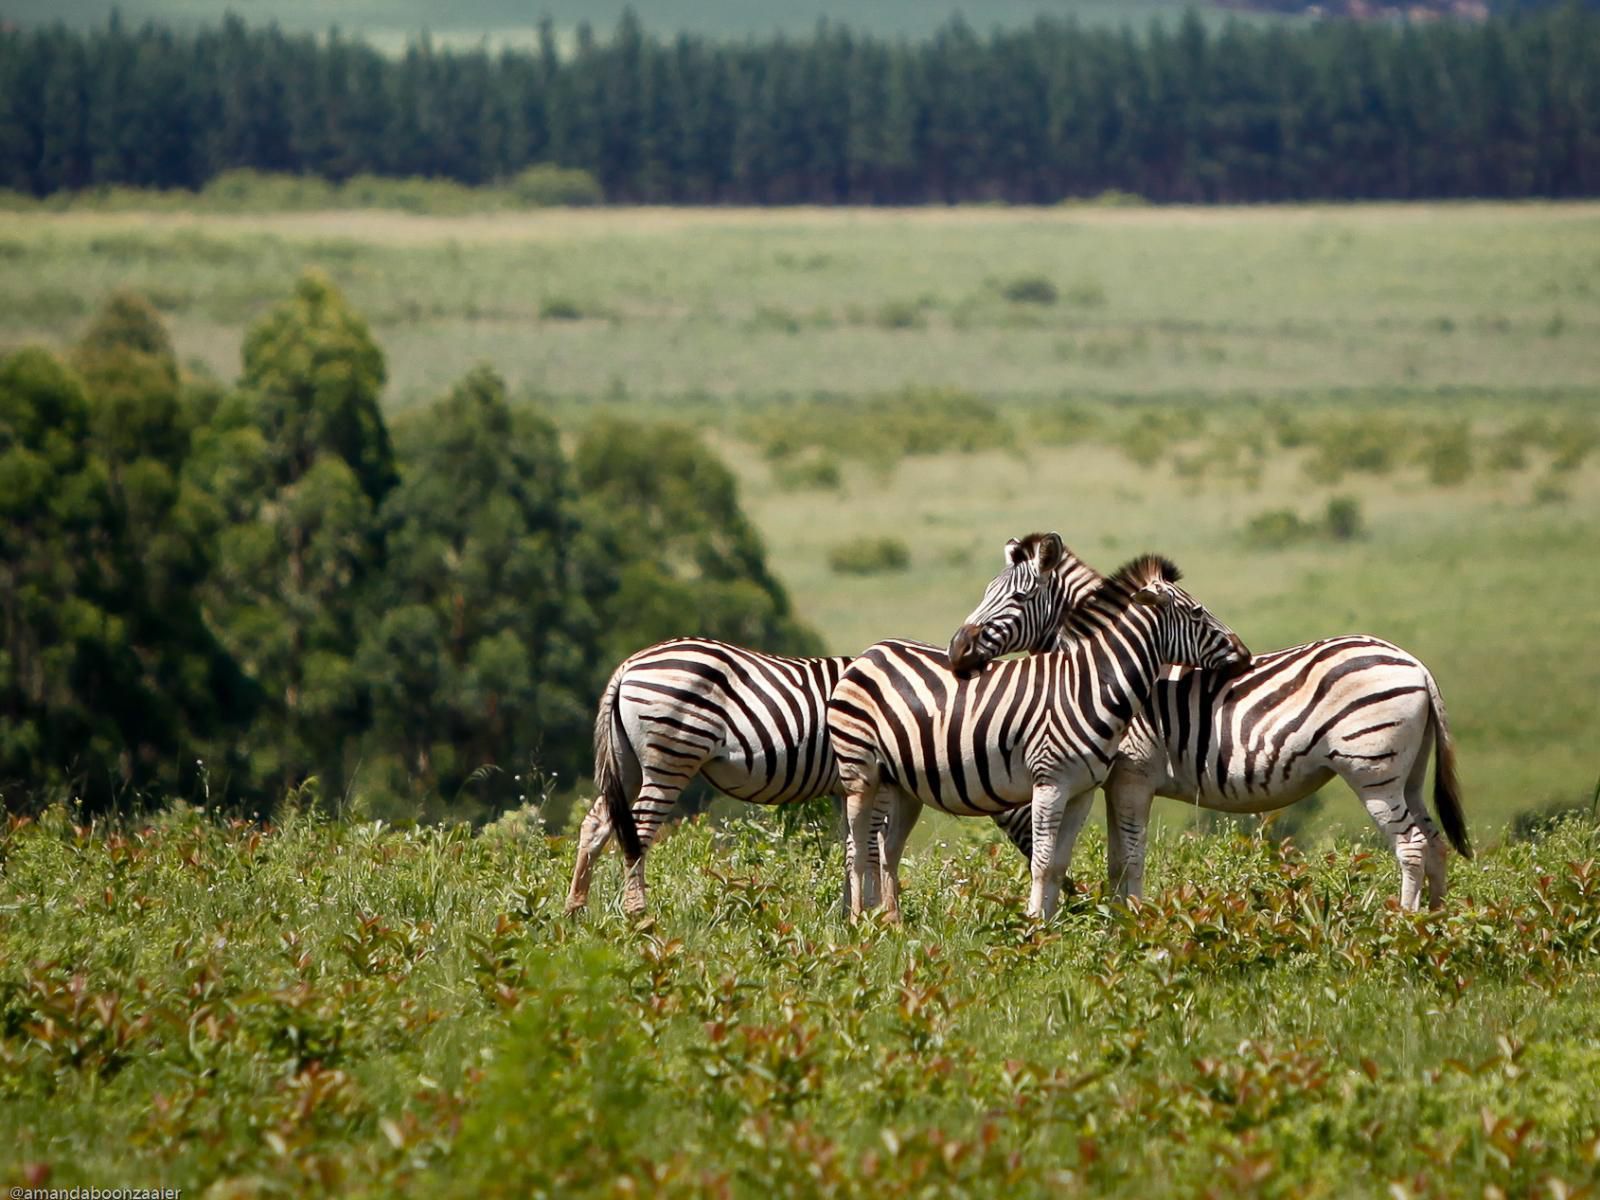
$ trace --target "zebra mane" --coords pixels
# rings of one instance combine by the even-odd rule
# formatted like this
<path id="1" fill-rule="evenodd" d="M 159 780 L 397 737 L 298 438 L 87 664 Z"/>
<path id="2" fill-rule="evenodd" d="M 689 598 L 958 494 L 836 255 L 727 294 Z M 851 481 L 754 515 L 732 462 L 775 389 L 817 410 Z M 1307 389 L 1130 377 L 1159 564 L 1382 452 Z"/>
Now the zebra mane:
<path id="1" fill-rule="evenodd" d="M 1107 576 L 1075 607 L 1064 614 L 1062 629 L 1065 634 L 1075 636 L 1093 633 L 1103 628 L 1127 610 L 1134 595 L 1142 588 L 1158 579 L 1177 584 L 1183 575 L 1175 563 L 1161 555 L 1147 554 L 1132 559 Z"/>

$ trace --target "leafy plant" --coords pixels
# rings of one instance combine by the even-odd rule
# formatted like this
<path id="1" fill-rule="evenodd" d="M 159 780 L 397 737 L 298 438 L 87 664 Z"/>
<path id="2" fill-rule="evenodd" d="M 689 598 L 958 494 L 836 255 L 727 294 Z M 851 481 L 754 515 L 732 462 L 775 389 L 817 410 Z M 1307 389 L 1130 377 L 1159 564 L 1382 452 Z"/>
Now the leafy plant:
<path id="1" fill-rule="evenodd" d="M 839 574 L 867 575 L 905 571 L 910 563 L 910 551 L 903 541 L 891 536 L 863 536 L 836 545 L 829 550 L 827 558 L 830 569 Z"/>
<path id="2" fill-rule="evenodd" d="M 1048 277 L 1036 274 L 1028 274 L 1014 277 L 1004 282 L 1000 289 L 1002 297 L 1013 303 L 1047 306 L 1054 305 L 1059 297 L 1058 288 Z"/>

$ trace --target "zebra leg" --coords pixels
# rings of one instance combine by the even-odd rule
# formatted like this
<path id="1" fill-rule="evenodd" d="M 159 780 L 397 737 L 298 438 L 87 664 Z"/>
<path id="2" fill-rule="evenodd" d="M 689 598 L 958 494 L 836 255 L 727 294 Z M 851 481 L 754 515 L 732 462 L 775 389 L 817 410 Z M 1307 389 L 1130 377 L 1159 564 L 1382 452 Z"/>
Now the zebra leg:
<path id="1" fill-rule="evenodd" d="M 645 859 L 656 837 L 675 807 L 679 794 L 693 776 L 668 775 L 664 778 L 653 775 L 647 766 L 645 770 L 645 780 L 632 807 L 641 846 L 641 855 L 626 871 L 623 910 L 629 916 L 640 916 L 646 909 Z"/>
<path id="2" fill-rule="evenodd" d="M 834 795 L 834 810 L 838 815 L 838 839 L 845 848 L 845 874 L 840 882 L 840 895 L 838 899 L 838 911 L 842 917 L 850 917 L 850 822 L 845 815 L 845 801 L 841 795 Z M 878 906 L 878 870 L 868 870 L 867 875 L 867 894 L 861 898 L 870 910 Z M 877 862 L 877 829 L 872 836 L 872 861 Z"/>
<path id="3" fill-rule="evenodd" d="M 995 824 L 1027 861 L 1031 862 L 1032 854 L 1032 820 L 1031 805 L 1024 805 L 996 815 L 992 819 Z"/>
<path id="4" fill-rule="evenodd" d="M 847 916 L 854 921 L 863 911 L 870 857 L 869 844 L 879 820 L 876 779 L 857 779 L 846 781 L 845 803 L 847 824 L 846 861 L 848 901 Z"/>
<path id="5" fill-rule="evenodd" d="M 1076 840 L 1086 818 L 1093 795 L 1093 783 L 1069 791 L 1055 780 L 1035 781 L 1032 796 L 1032 884 L 1027 912 L 1029 916 L 1047 918 L 1054 913 Z"/>
<path id="6" fill-rule="evenodd" d="M 612 833 L 606 810 L 606 799 L 602 796 L 596 799 L 583 821 L 577 839 L 577 852 L 572 879 L 565 908 L 567 915 L 582 910 L 587 904 L 594 864 Z"/>
<path id="7" fill-rule="evenodd" d="M 1360 795 L 1371 817 L 1381 832 L 1389 838 L 1401 871 L 1400 906 L 1407 911 L 1417 911 L 1420 902 L 1428 840 L 1425 832 L 1413 818 L 1402 791 L 1395 786 L 1396 780 L 1388 780 L 1360 788 Z"/>
<path id="8" fill-rule="evenodd" d="M 1104 786 L 1107 810 L 1108 878 L 1115 895 L 1126 898 L 1142 896 L 1148 829 L 1153 793 L 1140 778 L 1119 771 L 1115 768 Z"/>
<path id="9" fill-rule="evenodd" d="M 1405 784 L 1405 798 L 1408 811 L 1424 837 L 1423 863 L 1429 909 L 1441 908 L 1447 887 L 1446 842 L 1429 814 L 1424 796 L 1428 759 L 1432 748 L 1433 736 L 1430 728 L 1430 736 L 1426 737 L 1419 746 Z"/>
<path id="10" fill-rule="evenodd" d="M 897 925 L 901 920 L 900 900 L 901 890 L 899 869 L 904 849 L 910 834 L 921 814 L 922 804 L 914 797 L 897 790 L 890 801 L 890 813 L 882 849 L 882 888 L 886 917 Z"/>

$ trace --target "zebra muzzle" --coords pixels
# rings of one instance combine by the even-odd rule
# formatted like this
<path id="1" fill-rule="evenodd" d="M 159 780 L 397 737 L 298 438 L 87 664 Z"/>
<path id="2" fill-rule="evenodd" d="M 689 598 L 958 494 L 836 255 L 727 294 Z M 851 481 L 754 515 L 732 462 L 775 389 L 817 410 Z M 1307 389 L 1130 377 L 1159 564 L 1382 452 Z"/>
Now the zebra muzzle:
<path id="1" fill-rule="evenodd" d="M 952 638 L 948 651 L 948 656 L 951 668 L 959 676 L 967 676 L 982 668 L 988 660 L 979 643 L 982 626 L 967 624 L 960 627 Z"/>

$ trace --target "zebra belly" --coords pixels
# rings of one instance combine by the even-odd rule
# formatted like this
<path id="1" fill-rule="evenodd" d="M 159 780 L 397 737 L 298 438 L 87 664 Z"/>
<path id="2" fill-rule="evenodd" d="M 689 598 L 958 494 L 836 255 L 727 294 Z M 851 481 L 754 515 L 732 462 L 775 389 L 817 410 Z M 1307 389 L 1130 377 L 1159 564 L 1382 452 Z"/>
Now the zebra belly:
<path id="1" fill-rule="evenodd" d="M 1276 778 L 1269 784 L 1258 777 L 1247 784 L 1244 771 L 1239 767 L 1225 772 L 1220 783 L 1213 769 L 1200 774 L 1191 765 L 1180 767 L 1169 761 L 1168 776 L 1156 790 L 1159 795 L 1184 801 L 1211 810 L 1235 813 L 1257 813 L 1273 811 L 1295 803 L 1311 794 L 1335 777 L 1335 773 L 1326 767 L 1307 765 L 1293 772 L 1287 780 Z"/>
<path id="2" fill-rule="evenodd" d="M 830 749 L 823 749 L 824 760 L 819 769 L 807 775 L 803 770 L 792 777 L 788 775 L 781 760 L 774 766 L 764 756 L 720 755 L 707 761 L 701 768 L 701 775 L 716 789 L 736 799 L 767 805 L 781 805 L 839 793 L 839 786 L 836 763 Z"/>
<path id="3" fill-rule="evenodd" d="M 986 787 L 974 763 L 958 764 L 962 777 L 959 782 L 952 771 L 941 773 L 936 780 L 920 777 L 915 788 L 902 788 L 926 805 L 956 816 L 990 816 L 1030 804 L 1034 795 L 1031 775 L 1023 761 L 1012 762 L 998 757 L 990 762 L 989 781 Z M 906 778 L 889 763 L 893 779 Z"/>

